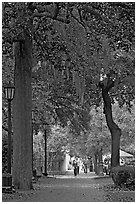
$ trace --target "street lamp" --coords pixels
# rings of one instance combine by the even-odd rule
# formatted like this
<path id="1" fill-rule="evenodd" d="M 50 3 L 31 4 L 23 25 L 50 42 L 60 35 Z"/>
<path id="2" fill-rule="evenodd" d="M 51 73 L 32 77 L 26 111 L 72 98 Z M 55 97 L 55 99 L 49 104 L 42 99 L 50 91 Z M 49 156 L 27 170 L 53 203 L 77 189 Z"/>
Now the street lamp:
<path id="1" fill-rule="evenodd" d="M 44 126 L 44 130 L 45 142 L 45 164 L 44 175 L 47 176 L 48 175 L 47 170 L 47 130 L 46 132 L 48 125 L 49 124 L 45 122 L 43 126 Z"/>
<path id="2" fill-rule="evenodd" d="M 8 165 L 8 171 L 7 173 L 11 174 L 11 133 L 12 129 L 11 118 L 11 101 L 13 100 L 15 91 L 15 88 L 12 84 L 11 86 L 10 80 L 8 85 L 4 87 L 4 90 L 5 96 L 8 101 L 8 159 L 7 157 Z"/>
<path id="3" fill-rule="evenodd" d="M 32 139 L 31 137 L 32 141 L 32 173 L 33 171 L 33 140 L 34 126 L 34 113 L 32 111 Z"/>

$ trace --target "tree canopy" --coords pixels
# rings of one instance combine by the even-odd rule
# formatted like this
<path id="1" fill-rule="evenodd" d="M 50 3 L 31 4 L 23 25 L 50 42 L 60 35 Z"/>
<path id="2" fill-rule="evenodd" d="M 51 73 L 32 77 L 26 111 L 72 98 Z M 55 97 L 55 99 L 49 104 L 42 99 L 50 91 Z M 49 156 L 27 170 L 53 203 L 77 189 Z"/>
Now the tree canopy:
<path id="1" fill-rule="evenodd" d="M 26 129 L 22 134 L 21 139 L 27 135 L 28 141 L 26 144 L 31 143 L 31 126 L 30 122 L 31 118 L 31 100 L 32 102 L 33 114 L 38 126 L 42 125 L 45 120 L 52 124 L 58 124 L 64 127 L 69 125 L 71 131 L 78 134 L 87 133 L 90 127 L 90 109 L 92 105 L 101 106 L 102 93 L 103 87 L 107 86 L 110 81 L 113 85 L 108 89 L 110 96 L 110 103 L 118 103 L 120 107 L 125 106 L 131 111 L 132 107 L 132 102 L 135 97 L 135 59 L 134 55 L 135 49 L 135 2 L 38 2 L 3 2 L 3 25 L 2 29 L 3 35 L 3 47 L 4 63 L 10 67 L 10 76 L 12 79 L 11 68 L 15 66 L 15 80 L 17 94 L 16 97 L 14 112 L 16 116 L 14 121 L 16 140 L 19 133 L 18 131 L 21 127 L 22 122 Z M 25 115 L 19 118 L 17 113 L 20 109 L 19 99 L 22 104 L 22 109 L 19 115 Z M 23 87 L 25 89 L 21 96 L 20 91 Z M 21 98 L 26 97 L 26 104 Z M 119 127 L 112 120 L 114 127 Z M 24 123 L 26 117 L 29 122 Z M 32 89 L 32 101 L 31 98 L 31 87 Z M 29 110 L 24 114 L 24 110 Z M 9 61 L 5 62 L 6 58 Z"/>
<path id="2" fill-rule="evenodd" d="M 6 70 L 2 71 L 4 75 L 3 80 L 11 74 L 14 64 L 12 48 L 12 43 L 18 40 L 17 38 L 23 39 L 23 29 L 27 29 L 33 37 L 33 106 L 34 116 L 38 124 L 37 126 L 45 120 L 58 122 L 65 126 L 70 122 L 73 129 L 85 131 L 88 128 L 90 116 L 88 117 L 89 110 L 91 105 L 100 105 L 101 99 L 101 93 L 98 84 L 101 77 L 105 78 L 106 74 L 110 74 L 112 78 L 118 78 L 116 85 L 111 92 L 112 102 L 118 101 L 120 107 L 125 104 L 130 110 L 131 106 L 131 102 L 134 98 L 134 43 L 135 39 L 134 30 L 134 2 L 112 2 L 91 2 L 87 3 L 83 2 L 79 3 L 63 2 L 40 3 L 36 2 L 30 3 L 12 3 L 4 2 L 3 7 L 3 61 L 9 65 L 3 64 L 3 69 L 8 69 L 8 75 Z M 20 10 L 23 10 L 24 15 L 17 19 Z M 33 21 L 33 30 L 30 26 L 30 21 Z M 55 11 L 55 17 L 53 14 Z"/>
<path id="3" fill-rule="evenodd" d="M 132 86 L 134 74 L 134 43 L 135 39 L 134 32 L 134 2 L 128 3 L 130 2 L 91 2 L 87 3 L 83 2 L 79 3 L 63 2 L 40 3 L 36 2 L 28 3 L 9 3 L 5 2 L 3 5 L 3 53 L 7 52 L 9 43 L 17 40 L 16 38 L 23 34 L 22 29 L 30 29 L 30 20 L 33 20 L 33 29 L 29 31 L 33 36 L 33 42 L 34 68 L 40 61 L 42 72 L 48 80 L 44 83 L 50 86 L 55 85 L 54 80 L 59 86 L 62 91 L 67 84 L 73 83 L 72 87 L 73 95 L 76 93 L 85 100 L 89 98 L 88 102 L 98 101 L 98 90 L 96 85 L 100 78 L 101 71 L 105 74 L 112 70 L 120 77 L 122 84 L 117 87 L 117 94 L 115 98 L 120 98 L 118 102 L 122 103 L 127 102 L 127 93 L 133 95 L 134 91 L 134 82 Z M 20 8 L 24 13 L 17 22 L 16 20 Z M 56 16 L 53 15 L 53 10 L 56 10 Z M 37 69 L 37 76 L 39 76 Z M 61 85 L 61 79 L 63 84 Z"/>

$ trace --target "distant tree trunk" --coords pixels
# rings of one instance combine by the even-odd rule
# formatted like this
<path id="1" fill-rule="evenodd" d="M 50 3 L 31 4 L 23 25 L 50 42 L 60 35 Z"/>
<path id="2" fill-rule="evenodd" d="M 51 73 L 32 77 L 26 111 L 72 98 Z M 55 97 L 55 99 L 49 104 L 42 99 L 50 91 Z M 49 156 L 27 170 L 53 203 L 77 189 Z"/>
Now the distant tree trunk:
<path id="1" fill-rule="evenodd" d="M 103 158 L 102 151 L 102 146 L 98 151 L 98 166 L 99 164 L 98 169 L 99 169 L 98 174 L 100 174 L 100 176 L 103 172 L 103 160 L 102 156 Z"/>
<path id="2" fill-rule="evenodd" d="M 118 126 L 113 120 L 112 113 L 112 109 L 111 100 L 108 92 L 109 92 L 112 87 L 114 86 L 114 82 L 108 78 L 107 81 L 107 83 L 100 82 L 99 84 L 102 89 L 102 95 L 104 102 L 104 112 L 106 119 L 107 125 L 111 133 L 112 142 L 111 143 L 111 166 L 114 167 L 119 165 L 120 151 L 120 142 L 121 130 Z"/>
<path id="3" fill-rule="evenodd" d="M 32 103 L 31 77 L 32 67 L 32 42 L 31 38 L 28 33 L 25 33 L 25 39 L 24 41 L 16 42 L 14 47 L 15 59 L 15 95 L 13 109 L 13 164 L 13 183 L 16 188 L 21 189 L 31 189 L 32 187 L 32 123 L 31 119 Z"/>
<path id="4" fill-rule="evenodd" d="M 94 155 L 94 171 L 97 175 L 97 162 L 98 156 L 96 152 Z"/>
<path id="5" fill-rule="evenodd" d="M 102 160 L 102 147 L 98 150 L 98 154 L 99 162 L 102 162 L 103 158 Z"/>

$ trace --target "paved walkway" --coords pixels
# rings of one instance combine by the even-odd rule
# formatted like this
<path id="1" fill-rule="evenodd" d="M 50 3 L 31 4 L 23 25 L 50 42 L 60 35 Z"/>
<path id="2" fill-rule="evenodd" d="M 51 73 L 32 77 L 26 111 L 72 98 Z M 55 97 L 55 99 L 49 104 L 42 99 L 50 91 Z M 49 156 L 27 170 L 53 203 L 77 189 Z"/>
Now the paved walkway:
<path id="1" fill-rule="evenodd" d="M 20 198 L 16 198 L 11 200 L 11 202 L 105 202 L 105 193 L 103 189 L 101 187 L 105 184 L 111 184 L 112 182 L 111 178 L 98 178 L 94 173 L 90 173 L 84 174 L 82 171 L 78 176 L 74 176 L 72 171 L 68 171 L 67 175 L 60 175 L 53 177 L 43 177 L 34 185 L 35 189 L 34 191 L 27 196 L 23 196 Z M 7 200 L 9 203 L 10 201 Z"/>

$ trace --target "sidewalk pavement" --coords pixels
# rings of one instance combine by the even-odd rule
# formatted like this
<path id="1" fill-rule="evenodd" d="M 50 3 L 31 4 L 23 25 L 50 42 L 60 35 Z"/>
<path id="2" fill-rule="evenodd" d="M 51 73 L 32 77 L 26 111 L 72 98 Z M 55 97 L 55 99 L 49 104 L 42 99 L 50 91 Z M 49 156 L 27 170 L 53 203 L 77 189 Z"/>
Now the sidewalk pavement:
<path id="1" fill-rule="evenodd" d="M 100 177 L 96 176 L 94 172 L 88 172 L 86 175 L 84 172 L 80 172 L 80 174 L 76 176 L 74 176 L 73 171 L 67 171 L 65 175 L 56 175 L 52 176 L 50 175 L 46 177 L 41 177 L 34 185 L 34 190 L 29 192 L 21 191 L 16 192 L 14 195 L 8 198 L 3 198 L 3 201 L 10 202 L 105 202 L 106 200 L 106 194 L 103 189 L 103 186 L 107 184 L 112 184 L 112 179 L 110 178 Z M 100 178 L 101 179 L 96 179 L 96 178 Z"/>
<path id="2" fill-rule="evenodd" d="M 76 176 L 74 176 L 73 170 L 68 170 L 64 173 L 66 174 L 60 175 L 50 175 L 47 177 L 63 178 L 61 179 L 65 178 L 63 179 L 68 178 L 75 178 L 80 179 L 85 178 L 83 179 L 88 178 L 92 179 L 103 178 L 109 178 L 109 175 L 104 175 L 106 174 L 102 175 L 96 175 L 95 172 L 91 172 L 85 173 L 83 171 L 79 171 L 81 172 Z"/>

